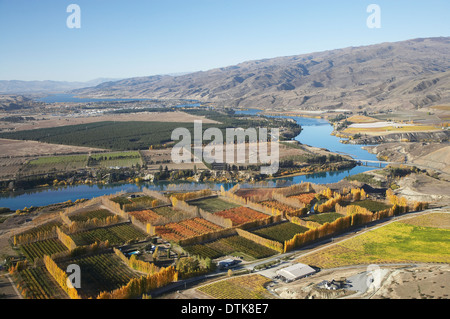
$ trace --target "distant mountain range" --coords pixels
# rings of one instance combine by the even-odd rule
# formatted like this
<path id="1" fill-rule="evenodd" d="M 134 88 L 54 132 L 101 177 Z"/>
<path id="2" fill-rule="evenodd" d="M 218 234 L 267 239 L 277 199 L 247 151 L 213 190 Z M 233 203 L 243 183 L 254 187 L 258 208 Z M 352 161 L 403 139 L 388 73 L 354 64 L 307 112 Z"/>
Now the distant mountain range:
<path id="1" fill-rule="evenodd" d="M 80 88 L 89 87 L 95 86 L 105 82 L 112 81 L 116 81 L 120 79 L 116 79 L 99 78 L 97 79 L 85 82 L 76 82 L 54 81 L 31 81 L 9 80 L 0 80 L 0 94 L 12 94 L 47 93 L 59 93 L 76 89 Z"/>
<path id="2" fill-rule="evenodd" d="M 412 39 L 406 41 L 340 49 L 315 53 L 245 62 L 238 65 L 175 76 L 164 75 L 132 78 L 102 83 L 93 87 L 73 90 L 72 93 L 86 97 L 159 98 L 176 98 L 215 102 L 220 105 L 238 107 L 254 107 L 278 110 L 287 110 L 302 109 L 308 110 L 325 109 L 410 109 L 450 103 L 450 37 Z"/>

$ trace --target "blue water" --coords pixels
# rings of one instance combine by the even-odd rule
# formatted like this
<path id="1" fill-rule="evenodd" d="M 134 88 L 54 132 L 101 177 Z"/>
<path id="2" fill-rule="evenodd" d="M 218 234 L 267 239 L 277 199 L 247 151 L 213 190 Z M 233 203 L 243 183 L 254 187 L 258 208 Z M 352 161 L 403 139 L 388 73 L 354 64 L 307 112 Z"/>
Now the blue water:
<path id="1" fill-rule="evenodd" d="M 231 183 L 224 184 L 220 183 L 196 183 L 178 182 L 175 184 L 168 182 L 160 182 L 137 185 L 133 184 L 98 185 L 81 185 L 56 188 L 40 189 L 5 195 L 0 195 L 0 207 L 8 207 L 13 210 L 20 209 L 32 206 L 41 206 L 84 198 L 90 199 L 99 196 L 112 194 L 122 191 L 128 191 L 133 192 L 140 191 L 144 187 L 156 190 L 187 190 L 192 191 L 206 188 L 210 188 L 218 190 L 222 184 L 226 190 L 230 189 L 235 184 Z M 327 149 L 349 155 L 356 159 L 377 160 L 376 156 L 362 149 L 360 145 L 344 144 L 340 143 L 337 137 L 330 135 L 334 128 L 325 120 L 312 118 L 293 117 L 302 127 L 302 133 L 294 139 L 304 144 Z M 265 182 L 261 186 L 269 187 L 282 186 L 287 186 L 305 181 L 321 184 L 334 183 L 338 182 L 348 176 L 375 169 L 373 167 L 357 166 L 349 170 L 318 173 L 313 174 L 279 178 Z M 252 109 L 245 111 L 238 111 L 237 114 L 246 114 L 256 116 L 260 111 Z M 240 187 L 253 187 L 256 185 L 250 184 L 245 184 Z"/>
<path id="2" fill-rule="evenodd" d="M 194 191 L 207 188 L 215 190 L 220 190 L 220 186 L 224 186 L 226 191 L 236 184 L 230 183 L 223 184 L 205 183 L 196 183 L 182 182 L 175 184 L 168 182 L 160 182 L 158 183 L 126 184 L 96 185 L 80 185 L 38 189 L 19 192 L 12 194 L 4 194 L 0 195 L 0 207 L 8 207 L 12 210 L 22 209 L 25 207 L 35 206 L 34 207 L 47 205 L 64 202 L 70 200 L 74 201 L 82 198 L 91 199 L 100 196 L 114 194 L 121 191 L 132 192 L 142 191 L 144 187 L 154 190 L 162 191 L 166 190 L 189 191 Z"/>
<path id="3" fill-rule="evenodd" d="M 338 141 L 341 139 L 331 135 L 333 131 L 333 126 L 327 121 L 323 119 L 318 119 L 295 117 L 291 117 L 301 125 L 303 130 L 301 134 L 295 138 L 297 140 L 303 144 L 327 149 L 331 151 L 348 155 L 355 159 L 360 159 L 377 161 L 378 160 L 375 154 L 372 154 L 361 148 L 361 145 L 349 144 L 344 144 Z"/>
<path id="4" fill-rule="evenodd" d="M 300 143 L 316 147 L 328 149 L 328 150 L 350 156 L 355 159 L 370 160 L 376 161 L 378 160 L 375 154 L 372 154 L 360 147 L 363 145 L 345 144 L 341 143 L 339 138 L 331 135 L 333 131 L 333 127 L 327 120 L 314 118 L 283 116 L 272 116 L 270 117 L 283 118 L 290 118 L 295 120 L 302 128 L 301 134 L 294 139 L 300 142 Z M 235 114 L 248 115 L 258 115 L 262 110 L 250 109 L 243 111 L 236 111 Z"/>

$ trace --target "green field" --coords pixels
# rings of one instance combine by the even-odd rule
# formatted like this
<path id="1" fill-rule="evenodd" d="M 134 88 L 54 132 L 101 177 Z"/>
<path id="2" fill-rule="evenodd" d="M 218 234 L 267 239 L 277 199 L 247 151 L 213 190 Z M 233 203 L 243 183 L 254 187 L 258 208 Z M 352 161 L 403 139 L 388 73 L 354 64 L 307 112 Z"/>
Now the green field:
<path id="1" fill-rule="evenodd" d="M 154 122 L 132 121 L 126 122 L 104 121 L 100 122 L 30 130 L 2 133 L 0 135 L 1 138 L 24 140 L 32 140 L 50 143 L 91 147 L 119 151 L 148 149 L 151 146 L 162 146 L 168 143 L 172 143 L 171 135 L 174 130 L 181 127 L 188 129 L 193 137 L 194 135 L 194 122 Z M 214 127 L 219 128 L 225 136 L 225 130 L 232 127 L 245 129 L 251 127 L 257 127 L 261 125 L 274 128 L 276 127 L 285 128 L 280 138 L 291 138 L 300 132 L 300 126 L 286 119 L 282 119 L 261 117 L 250 118 L 247 116 L 235 115 L 230 112 L 222 112 L 200 109 L 191 109 L 183 111 L 196 116 L 202 116 L 219 122 L 214 124 L 203 124 L 202 130 Z"/>
<path id="2" fill-rule="evenodd" d="M 137 121 L 127 122 L 119 122 L 105 121 L 102 122 L 46 128 L 5 133 L 0 134 L 0 138 L 5 138 L 23 140 L 32 140 L 50 143 L 90 147 L 121 151 L 147 149 L 152 145 L 157 146 L 172 142 L 171 137 L 172 131 L 177 128 L 182 127 L 186 128 L 193 133 L 193 123 L 157 122 L 141 122 Z M 203 129 L 214 126 L 214 124 L 203 124 Z"/>
<path id="3" fill-rule="evenodd" d="M 361 201 L 357 201 L 350 204 L 362 207 L 367 209 L 370 211 L 375 212 L 385 210 L 390 208 L 393 206 L 389 205 L 385 204 L 386 203 L 370 200 L 365 200 Z"/>
<path id="4" fill-rule="evenodd" d="M 58 221 L 50 221 L 52 222 L 48 222 L 36 227 L 34 227 L 30 229 L 19 234 L 17 235 L 33 235 L 33 236 L 41 232 L 46 232 L 51 231 L 55 226 L 60 227 L 64 224 L 62 222 Z"/>
<path id="5" fill-rule="evenodd" d="M 279 224 L 258 229 L 251 232 L 255 234 L 268 239 L 284 243 L 284 241 L 292 239 L 296 234 L 302 233 L 308 230 L 308 228 L 288 222 L 284 222 Z"/>
<path id="6" fill-rule="evenodd" d="M 30 161 L 23 167 L 22 171 L 23 173 L 36 174 L 45 173 L 55 171 L 65 171 L 76 170 L 81 169 L 86 167 L 88 158 L 87 154 L 83 155 L 56 156 L 48 157 L 41 157 Z"/>
<path id="7" fill-rule="evenodd" d="M 51 256 L 52 254 L 68 250 L 66 246 L 61 242 L 55 238 L 53 239 L 49 239 L 28 244 L 22 245 L 21 248 L 22 251 L 28 260 L 33 261 L 37 258 L 41 258 L 45 255 Z"/>
<path id="8" fill-rule="evenodd" d="M 67 298 L 65 293 L 54 280 L 48 272 L 45 267 L 38 267 L 36 268 L 28 268 L 20 271 L 17 281 L 20 290 L 24 291 L 27 299 L 62 299 Z"/>
<path id="9" fill-rule="evenodd" d="M 253 260 L 268 257 L 277 254 L 277 252 L 273 250 L 240 236 L 235 235 L 230 237 L 223 238 L 212 242 L 202 244 L 187 246 L 183 247 L 188 253 L 206 258 L 214 259 L 223 256 L 230 255 L 243 257 L 246 260 Z"/>
<path id="10" fill-rule="evenodd" d="M 152 209 L 152 211 L 153 211 L 159 215 L 166 218 L 168 221 L 172 221 L 174 222 L 189 218 L 190 218 L 190 215 L 182 211 L 183 210 L 176 209 L 171 206 L 166 206 L 164 207 L 160 207 Z"/>
<path id="11" fill-rule="evenodd" d="M 80 222 L 84 222 L 94 218 L 101 219 L 105 219 L 108 217 L 114 216 L 115 215 L 108 210 L 104 209 L 101 209 L 97 210 L 79 213 L 69 216 L 70 221 Z"/>
<path id="12" fill-rule="evenodd" d="M 139 277 L 139 275 L 131 269 L 116 255 L 112 253 L 105 253 L 96 255 L 76 258 L 57 265 L 62 269 L 66 269 L 69 264 L 74 264 L 79 265 L 82 271 L 81 280 L 81 289 L 77 290 L 83 298 L 93 297 L 94 299 L 101 291 L 111 291 L 120 287 L 128 283 L 130 279 Z"/>
<path id="13" fill-rule="evenodd" d="M 91 155 L 88 162 L 88 167 L 100 167 L 104 168 L 117 167 L 130 167 L 138 165 L 142 165 L 142 160 L 139 152 L 135 151 L 131 151 L 129 152 L 117 152 L 97 154 Z"/>
<path id="14" fill-rule="evenodd" d="M 302 218 L 303 220 L 307 221 L 311 221 L 316 222 L 321 224 L 330 223 L 334 221 L 339 218 L 344 217 L 343 215 L 333 212 L 329 213 L 325 213 L 317 214 Z"/>
<path id="15" fill-rule="evenodd" d="M 195 206 L 208 212 L 213 213 L 241 206 L 242 205 L 233 204 L 218 198 L 209 198 L 205 199 L 201 199 L 192 201 L 188 201 L 189 205 Z"/>
<path id="16" fill-rule="evenodd" d="M 418 225 L 412 225 L 405 222 L 395 222 L 379 228 L 365 233 L 306 257 L 296 260 L 299 262 L 323 268 L 330 268 L 358 264 L 396 263 L 433 262 L 450 263 L 450 229 L 442 229 L 435 227 L 426 227 Z M 450 215 L 445 216 L 447 225 L 450 219 Z"/>
<path id="17" fill-rule="evenodd" d="M 71 236 L 77 246 L 89 245 L 94 243 L 108 240 L 110 245 L 120 245 L 132 241 L 145 239 L 148 235 L 146 234 L 129 223 L 124 224 L 116 225 L 109 227 L 99 228 L 84 232 L 77 233 L 72 235 Z"/>

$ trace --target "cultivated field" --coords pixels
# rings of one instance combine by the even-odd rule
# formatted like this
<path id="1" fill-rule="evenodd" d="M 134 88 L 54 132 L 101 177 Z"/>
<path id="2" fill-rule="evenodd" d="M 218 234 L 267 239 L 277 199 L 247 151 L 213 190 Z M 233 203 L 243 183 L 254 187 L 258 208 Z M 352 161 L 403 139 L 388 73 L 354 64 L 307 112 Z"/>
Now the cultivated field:
<path id="1" fill-rule="evenodd" d="M 110 217 L 114 216 L 115 215 L 108 210 L 104 209 L 97 209 L 99 210 L 88 211 L 71 215 L 69 218 L 71 221 L 80 222 L 85 222 L 89 220 L 89 219 L 93 219 L 95 218 L 101 220 Z"/>
<path id="2" fill-rule="evenodd" d="M 6 139 L 0 138 L 0 149 L 2 150 L 1 157 L 22 157 L 39 156 L 62 155 L 72 154 L 76 153 L 80 153 L 87 154 L 92 151 L 103 151 L 102 149 L 94 148 L 53 144 L 27 140 L 20 140 Z"/>
<path id="3" fill-rule="evenodd" d="M 364 134 L 377 136 L 380 135 L 395 133 L 418 132 L 426 132 L 441 131 L 441 127 L 437 126 L 427 125 L 405 125 L 407 124 L 399 125 L 385 124 L 377 126 L 367 127 L 371 124 L 366 124 L 366 127 L 350 127 L 344 130 L 343 133 L 352 134 Z"/>
<path id="4" fill-rule="evenodd" d="M 155 223 L 165 221 L 165 218 L 155 213 L 154 211 L 150 210 L 143 210 L 141 211 L 133 211 L 128 213 L 129 215 L 134 217 L 139 221 L 145 224 L 148 223 L 155 225 Z"/>
<path id="5" fill-rule="evenodd" d="M 409 219 L 404 222 L 395 222 L 352 238 L 343 242 L 310 255 L 297 259 L 298 262 L 316 266 L 322 268 L 331 268 L 357 264 L 423 262 L 437 262 L 450 263 L 450 230 L 436 227 L 429 227 L 438 221 L 448 224 L 450 215 L 446 214 L 427 218 L 422 216 Z M 408 221 L 416 225 L 408 224 Z M 429 226 L 422 226 L 422 223 Z"/>
<path id="6" fill-rule="evenodd" d="M 8 158 L 10 157 L 6 158 L 0 158 L 0 180 L 7 180 L 14 179 L 15 175 L 22 169 L 24 163 L 25 164 L 29 159 L 24 157 Z"/>
<path id="7" fill-rule="evenodd" d="M 128 212 L 135 211 L 146 210 L 158 206 L 166 204 L 160 200 L 159 200 L 147 195 L 131 198 L 126 195 L 118 196 L 111 199 L 114 202 L 120 204 L 120 207 Z"/>
<path id="8" fill-rule="evenodd" d="M 30 161 L 25 165 L 21 171 L 21 173 L 28 175 L 41 174 L 57 171 L 68 171 L 81 169 L 86 167 L 88 159 L 88 155 L 72 155 L 68 156 L 64 156 L 42 157 L 37 158 Z"/>
<path id="9" fill-rule="evenodd" d="M 163 206 L 165 207 L 160 207 L 152 209 L 155 213 L 163 217 L 167 220 L 170 221 L 175 222 L 190 218 L 190 215 L 181 210 L 174 208 L 171 206 Z"/>
<path id="10" fill-rule="evenodd" d="M 234 204 L 223 200 L 218 198 L 206 198 L 208 199 L 204 199 L 189 201 L 189 205 L 195 206 L 208 212 L 212 213 L 237 207 L 241 206 L 240 205 Z"/>
<path id="11" fill-rule="evenodd" d="M 197 288 L 197 290 L 208 295 L 209 296 L 216 299 L 270 299 L 274 297 L 265 289 L 265 285 L 272 280 L 263 276 L 254 274 L 254 275 L 241 276 L 216 282 Z"/>
<path id="12" fill-rule="evenodd" d="M 50 275 L 44 267 L 38 267 L 36 268 L 28 268 L 20 271 L 17 279 L 17 285 L 20 292 L 28 299 L 65 299 L 68 297 L 66 295 L 59 286 Z"/>
<path id="13" fill-rule="evenodd" d="M 297 234 L 302 233 L 308 230 L 308 228 L 288 222 L 284 222 L 271 226 L 261 228 L 252 232 L 262 237 L 284 243 L 284 241 L 289 240 Z"/>
<path id="14" fill-rule="evenodd" d="M 362 201 L 356 201 L 351 203 L 351 205 L 355 205 L 358 206 L 363 207 L 373 212 L 380 211 L 391 208 L 393 206 L 382 202 L 371 200 L 364 200 Z"/>
<path id="15" fill-rule="evenodd" d="M 275 189 L 276 188 L 260 188 L 256 189 L 248 188 L 249 189 L 242 188 L 244 189 L 239 189 L 235 194 L 240 197 L 246 198 L 251 198 L 261 196 L 265 196 L 272 193 Z"/>
<path id="16" fill-rule="evenodd" d="M 233 208 L 226 210 L 217 212 L 214 214 L 231 220 L 233 226 L 238 226 L 251 221 L 261 219 L 267 219 L 268 215 L 261 213 L 247 207 L 239 207 Z"/>
<path id="17" fill-rule="evenodd" d="M 64 252 L 62 251 L 67 251 L 67 248 L 62 242 L 55 238 L 54 238 L 23 245 L 20 247 L 27 259 L 33 262 L 35 259 L 44 257 L 45 254 L 50 256 L 55 253 Z"/>
<path id="18" fill-rule="evenodd" d="M 236 235 L 197 245 L 186 246 L 182 247 L 191 254 L 200 256 L 204 258 L 208 257 L 212 259 L 228 255 L 238 256 L 242 257 L 246 260 L 253 260 L 268 257 L 277 254 L 277 252 L 271 249 L 256 243 L 243 237 Z"/>
<path id="19" fill-rule="evenodd" d="M 334 221 L 339 218 L 343 217 L 343 215 L 333 212 L 329 213 L 324 213 L 311 215 L 307 217 L 302 217 L 303 220 L 307 221 L 311 221 L 316 222 L 321 224 L 330 223 Z"/>
<path id="20" fill-rule="evenodd" d="M 52 221 L 48 222 L 32 228 L 26 231 L 22 232 L 16 235 L 29 235 L 34 236 L 39 233 L 49 232 L 50 231 L 54 229 L 54 227 L 60 227 L 64 224 L 60 221 Z"/>
<path id="21" fill-rule="evenodd" d="M 216 225 L 202 218 L 194 218 L 185 220 L 175 223 L 169 223 L 162 226 L 156 226 L 156 234 L 164 239 L 169 240 L 177 241 L 213 232 L 222 229 L 222 227 Z"/>
<path id="22" fill-rule="evenodd" d="M 124 263 L 120 259 L 118 256 L 112 253 L 105 253 L 96 255 L 74 258 L 69 261 L 63 262 L 58 265 L 62 269 L 66 269 L 69 264 L 77 264 L 82 269 L 81 284 L 81 289 L 78 289 L 79 294 L 84 298 L 95 297 L 102 291 L 110 291 L 119 288 L 128 283 L 130 279 L 140 277 L 140 275 L 131 269 Z"/>
<path id="23" fill-rule="evenodd" d="M 90 245 L 96 242 L 102 242 L 108 240 L 110 245 L 119 245 L 138 240 L 142 240 L 147 238 L 147 234 L 146 234 L 129 223 L 125 223 L 108 227 L 98 228 L 89 231 L 83 232 L 78 233 L 70 235 L 74 241 L 77 246 Z"/>
<path id="24" fill-rule="evenodd" d="M 97 154 L 91 155 L 89 159 L 88 166 L 93 167 L 100 167 L 104 168 L 117 167 L 130 167 L 143 164 L 140 154 L 136 151 L 129 152 L 116 152 Z"/>
<path id="25" fill-rule="evenodd" d="M 434 213 L 430 214 L 427 214 L 415 217 L 402 220 L 401 222 L 407 224 L 420 227 L 431 227 L 443 229 L 450 229 L 450 214 L 442 213 Z"/>
<path id="26" fill-rule="evenodd" d="M 355 115 L 348 118 L 347 119 L 348 122 L 355 123 L 371 123 L 378 122 L 378 119 L 366 116 L 360 115 Z"/>
<path id="27" fill-rule="evenodd" d="M 290 198 L 298 200 L 301 204 L 302 203 L 306 205 L 306 204 L 310 204 L 315 198 L 316 194 L 314 193 L 302 193 L 304 194 L 295 195 L 288 197 Z"/>
<path id="28" fill-rule="evenodd" d="M 283 211 L 286 213 L 291 213 L 299 210 L 298 209 L 298 208 L 293 207 L 279 202 L 274 200 L 270 200 L 268 201 L 264 201 L 259 204 L 261 204 L 268 207 L 272 207 L 279 210 Z"/>
<path id="29" fill-rule="evenodd" d="M 138 121 L 155 122 L 191 123 L 195 120 L 201 120 L 205 123 L 216 123 L 216 121 L 208 119 L 203 116 L 198 116 L 182 112 L 138 112 L 140 113 L 116 114 L 108 114 L 99 116 L 79 117 L 52 117 L 49 119 L 45 119 L 20 123 L 6 123 L 1 126 L 5 128 L 13 128 L 17 131 L 57 127 L 72 125 L 86 124 L 104 121 L 129 122 Z"/>

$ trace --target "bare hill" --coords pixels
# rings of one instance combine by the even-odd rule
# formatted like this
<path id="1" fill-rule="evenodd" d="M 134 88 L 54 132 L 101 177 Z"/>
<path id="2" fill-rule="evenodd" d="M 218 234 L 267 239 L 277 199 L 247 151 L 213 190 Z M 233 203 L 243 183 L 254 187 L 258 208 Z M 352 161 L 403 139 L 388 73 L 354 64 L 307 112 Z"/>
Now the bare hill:
<path id="1" fill-rule="evenodd" d="M 95 87 L 76 90 L 74 92 L 82 96 L 103 97 L 180 98 L 215 102 L 221 105 L 240 107 L 257 107 L 271 109 L 352 109 L 363 108 L 367 110 L 396 108 L 411 109 L 450 103 L 450 37 L 420 39 L 358 47 L 353 47 L 316 53 L 246 62 L 233 66 L 178 76 L 155 76 L 125 79 L 120 81 L 103 83 Z"/>

